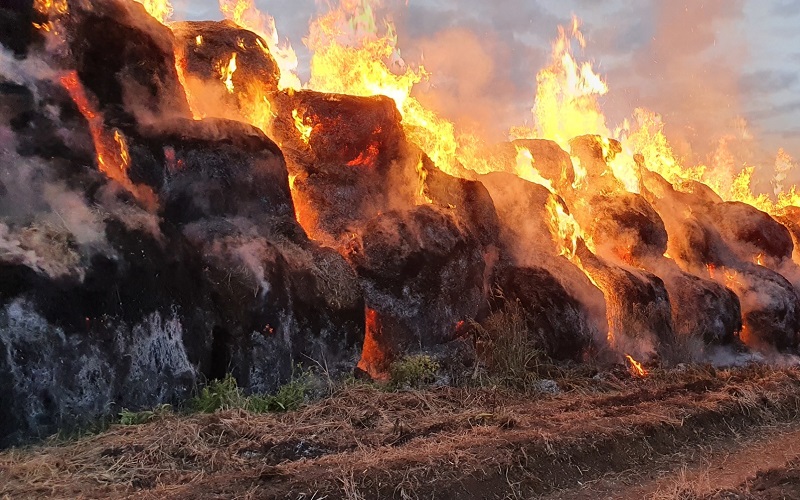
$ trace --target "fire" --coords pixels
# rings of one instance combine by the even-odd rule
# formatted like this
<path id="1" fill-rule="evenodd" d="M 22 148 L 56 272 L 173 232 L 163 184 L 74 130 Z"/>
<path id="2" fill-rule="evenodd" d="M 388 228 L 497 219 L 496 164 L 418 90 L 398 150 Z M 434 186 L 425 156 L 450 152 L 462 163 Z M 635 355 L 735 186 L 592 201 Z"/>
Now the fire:
<path id="1" fill-rule="evenodd" d="M 305 122 L 305 117 L 301 117 L 297 109 L 292 110 L 292 117 L 293 117 L 296 130 L 300 133 L 301 139 L 307 144 L 309 143 L 311 135 L 313 131 L 313 127 Z"/>
<path id="2" fill-rule="evenodd" d="M 220 76 L 226 87 L 229 93 L 234 93 L 234 85 L 232 79 L 233 75 L 237 69 L 236 58 L 236 53 L 232 53 L 231 57 L 227 65 L 222 64 L 220 67 Z"/>
<path id="3" fill-rule="evenodd" d="M 629 371 L 634 377 L 643 378 L 648 376 L 649 372 L 643 367 L 641 363 L 637 362 L 632 356 L 626 354 L 626 359 L 629 364 Z"/>
<path id="4" fill-rule="evenodd" d="M 364 344 L 362 351 L 361 358 L 358 364 L 358 368 L 370 374 L 373 378 L 380 379 L 385 379 L 387 376 L 388 360 L 380 345 L 380 339 L 383 334 L 380 316 L 374 309 L 366 308 L 366 328 Z"/>
<path id="5" fill-rule="evenodd" d="M 279 84 L 279 89 L 291 89 L 298 90 L 302 87 L 297 73 L 298 61 L 296 53 L 289 43 L 280 41 L 274 18 L 267 14 L 261 13 L 256 7 L 253 0 L 219 0 L 219 8 L 224 16 L 238 25 L 255 33 L 263 38 L 268 45 L 262 49 L 267 50 L 276 61 L 281 73 Z"/>
<path id="6" fill-rule="evenodd" d="M 591 244 L 586 238 L 580 226 L 572 214 L 567 212 L 564 206 L 555 195 L 551 195 L 548 200 L 547 205 L 547 210 L 550 215 L 548 223 L 552 237 L 558 249 L 560 255 L 564 256 L 583 268 L 577 255 L 578 241 L 584 240 L 590 248 Z"/>
<path id="7" fill-rule="evenodd" d="M 366 150 L 361 152 L 356 158 L 347 163 L 347 165 L 352 167 L 361 166 L 370 167 L 374 166 L 380 151 L 379 148 L 379 144 L 373 142 L 368 146 Z"/>
<path id="8" fill-rule="evenodd" d="M 420 158 L 417 164 L 416 171 L 418 175 L 419 183 L 419 188 L 417 194 L 417 204 L 429 204 L 433 203 L 432 199 L 428 195 L 426 182 L 428 174 L 424 166 L 422 158 Z"/>
<path id="9" fill-rule="evenodd" d="M 127 172 L 130 162 L 129 151 L 123 135 L 119 130 L 114 130 L 112 135 L 107 131 L 102 116 L 94 108 L 85 92 L 76 72 L 72 71 L 60 77 L 60 84 L 65 88 L 87 122 L 95 148 L 98 167 L 104 174 L 124 187 L 149 208 L 155 207 L 155 194 L 148 187 L 134 185 L 128 177 Z"/>
<path id="10" fill-rule="evenodd" d="M 173 16 L 173 8 L 169 0 L 135 0 L 140 3 L 141 3 L 149 14 L 163 24 L 167 22 Z"/>
<path id="11" fill-rule="evenodd" d="M 529 149 L 521 147 L 517 147 L 517 152 L 515 174 L 519 177 L 526 180 L 540 185 L 548 189 L 551 193 L 555 194 L 555 190 L 551 181 L 541 176 L 540 172 L 533 166 L 535 162 L 532 154 Z"/>
<path id="12" fill-rule="evenodd" d="M 605 118 L 600 109 L 597 98 L 609 92 L 608 86 L 594 71 L 590 62 L 580 64 L 575 60 L 572 49 L 574 39 L 581 48 L 585 48 L 586 42 L 580 30 L 580 21 L 575 16 L 569 29 L 559 25 L 558 37 L 553 44 L 551 65 L 537 75 L 537 91 L 533 112 L 535 124 L 533 132 L 535 137 L 553 140 L 569 152 L 569 141 L 579 135 L 594 134 L 609 136 Z M 518 127 L 511 133 L 521 139 L 532 132 Z"/>

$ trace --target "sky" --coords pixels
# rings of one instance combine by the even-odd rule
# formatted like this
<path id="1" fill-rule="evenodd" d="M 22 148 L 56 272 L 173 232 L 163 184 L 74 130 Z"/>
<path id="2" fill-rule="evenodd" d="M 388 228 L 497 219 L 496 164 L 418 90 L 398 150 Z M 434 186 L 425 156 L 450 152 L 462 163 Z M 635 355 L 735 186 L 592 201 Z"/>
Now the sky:
<path id="1" fill-rule="evenodd" d="M 391 18 L 398 30 L 398 45 L 405 60 L 412 65 L 422 63 L 432 76 L 417 92 L 419 99 L 462 126 L 475 129 L 497 139 L 512 125 L 530 124 L 537 72 L 546 66 L 558 25 L 568 25 L 573 13 L 581 19 L 588 47 L 577 57 L 592 62 L 611 90 L 600 99 L 611 129 L 641 106 L 663 115 L 671 141 L 680 155 L 699 162 L 714 154 L 719 140 L 730 137 L 737 163 L 751 162 L 770 170 L 779 147 L 800 159 L 800 90 L 800 0 L 384 0 L 380 15 Z M 258 8 L 274 16 L 280 36 L 289 39 L 301 57 L 300 74 L 307 76 L 308 54 L 302 43 L 310 21 L 330 0 L 255 0 Z M 219 19 L 221 15 L 214 0 L 175 0 L 176 19 Z"/>

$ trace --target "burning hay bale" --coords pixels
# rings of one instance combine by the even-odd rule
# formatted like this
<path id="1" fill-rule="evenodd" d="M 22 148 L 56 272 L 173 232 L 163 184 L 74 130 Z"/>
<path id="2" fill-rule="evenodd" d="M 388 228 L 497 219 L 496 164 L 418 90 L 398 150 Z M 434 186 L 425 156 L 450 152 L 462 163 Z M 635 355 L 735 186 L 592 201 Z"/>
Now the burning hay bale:
<path id="1" fill-rule="evenodd" d="M 256 34 L 242 28 L 230 21 L 188 21 L 175 23 L 170 26 L 174 34 L 179 53 L 183 56 L 183 62 L 188 73 L 205 81 L 215 81 L 224 91 L 229 84 L 235 89 L 245 88 L 249 85 L 257 83 L 270 91 L 277 91 L 280 72 L 263 39 Z"/>
<path id="2" fill-rule="evenodd" d="M 553 213 L 549 210 L 554 196 L 544 187 L 507 173 L 498 173 L 481 176 L 480 180 L 489 191 L 495 204 L 500 221 L 500 242 L 503 258 L 522 268 L 543 268 L 556 278 L 568 295 L 580 304 L 580 315 L 587 316 L 589 321 L 588 327 L 581 322 L 572 323 L 573 331 L 565 336 L 581 337 L 588 336 L 603 343 L 607 332 L 605 300 L 601 291 L 597 288 L 580 268 L 561 255 L 562 251 L 552 238 Z M 526 299 L 519 298 L 524 301 L 535 301 L 533 296 Z"/>
<path id="3" fill-rule="evenodd" d="M 502 292 L 502 297 L 496 300 L 495 309 L 502 309 L 507 301 L 516 302 L 524 313 L 528 332 L 533 346 L 551 358 L 557 360 L 581 360 L 598 338 L 597 327 L 588 315 L 586 307 L 572 297 L 551 272 L 542 268 L 506 266 L 496 274 L 496 284 Z"/>
<path id="4" fill-rule="evenodd" d="M 238 26 L 230 21 L 179 22 L 170 25 L 175 37 L 177 46 L 175 51 L 179 70 L 184 73 L 183 82 L 195 115 L 200 116 L 234 119 L 249 123 L 266 132 L 270 131 L 273 118 L 272 95 L 277 92 L 280 73 L 279 67 L 267 48 L 267 42 L 257 35 Z"/>
<path id="5" fill-rule="evenodd" d="M 126 111 L 141 121 L 152 121 L 155 117 L 170 116 L 191 117 L 187 100 L 177 74 L 174 53 L 174 38 L 171 31 L 148 14 L 140 3 L 113 0 L 87 3 L 71 2 L 69 15 L 64 18 L 67 40 L 80 81 L 97 99 L 100 111 L 113 112 Z"/>
<path id="6" fill-rule="evenodd" d="M 349 259 L 362 279 L 368 310 L 367 338 L 361 368 L 374 375 L 385 371 L 392 359 L 410 348 L 429 347 L 448 342 L 455 337 L 457 322 L 478 316 L 485 303 L 485 264 L 483 248 L 477 237 L 461 226 L 449 210 L 430 205 L 425 205 L 404 212 L 398 211 L 387 212 L 367 222 L 347 250 Z"/>
<path id="7" fill-rule="evenodd" d="M 723 203 L 699 183 L 690 184 L 695 188 L 678 191 L 669 186 L 657 174 L 649 173 L 644 176 L 644 184 L 656 210 L 663 216 L 669 235 L 669 254 L 682 269 L 703 279 L 708 278 L 733 291 L 740 302 L 742 318 L 742 338 L 749 346 L 769 350 L 775 349 L 784 350 L 796 347 L 800 306 L 796 290 L 788 280 L 774 271 L 754 263 L 759 252 L 770 256 L 770 260 L 785 262 L 792 251 L 792 243 L 788 231 L 766 215 L 752 207 L 744 208 L 737 204 Z M 680 297 L 685 290 L 675 291 L 676 297 Z M 736 223 L 740 225 L 741 231 L 735 228 Z"/>
<path id="8" fill-rule="evenodd" d="M 300 221 L 308 232 L 316 238 L 334 244 L 343 237 L 353 233 L 352 228 L 376 215 L 383 210 L 413 206 L 414 190 L 404 178 L 409 176 L 407 168 L 412 161 L 407 154 L 408 147 L 400 123 L 400 116 L 393 101 L 384 97 L 364 98 L 304 91 L 276 94 L 277 117 L 273 125 L 275 137 L 282 143 L 290 173 L 293 177 L 293 193 Z"/>
<path id="9" fill-rule="evenodd" d="M 579 211 L 579 220 L 584 220 L 590 236 L 601 254 L 605 256 L 615 258 L 628 263 L 644 258 L 664 255 L 667 250 L 667 232 L 661 217 L 642 196 L 630 193 L 620 193 L 611 195 L 596 196 L 591 198 L 588 204 L 590 210 L 585 212 L 585 216 L 581 217 Z"/>
<path id="10" fill-rule="evenodd" d="M 581 242 L 577 254 L 586 272 L 603 292 L 606 302 L 609 333 L 609 342 L 617 351 L 627 353 L 644 362 L 651 362 L 659 359 L 668 359 L 675 339 L 672 321 L 672 310 L 669 296 L 663 281 L 654 274 L 642 270 L 612 265 L 594 255 Z"/>
<path id="11" fill-rule="evenodd" d="M 729 243 L 729 247 L 740 261 L 754 262 L 761 258 L 763 263 L 775 263 L 791 258 L 793 250 L 793 243 L 789 230 L 767 214 L 747 204 L 736 202 L 726 202 L 712 205 L 707 213 L 722 237 Z"/>

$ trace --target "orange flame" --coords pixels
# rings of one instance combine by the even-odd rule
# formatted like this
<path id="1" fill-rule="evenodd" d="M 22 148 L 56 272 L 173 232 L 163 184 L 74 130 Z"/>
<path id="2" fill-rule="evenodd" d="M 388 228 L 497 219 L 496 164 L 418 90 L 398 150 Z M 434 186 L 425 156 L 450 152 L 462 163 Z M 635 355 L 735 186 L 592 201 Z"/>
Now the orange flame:
<path id="1" fill-rule="evenodd" d="M 118 130 L 114 130 L 113 134 L 109 134 L 106 130 L 102 116 L 92 106 L 75 71 L 71 71 L 60 78 L 61 85 L 65 88 L 87 122 L 95 148 L 98 167 L 104 174 L 124 187 L 133 194 L 148 208 L 154 207 L 156 202 L 154 193 L 148 187 L 134 185 L 128 177 L 127 172 L 130 162 L 129 152 L 123 134 Z"/>
<path id="2" fill-rule="evenodd" d="M 306 117 L 301 117 L 298 110 L 294 109 L 292 112 L 292 116 L 294 121 L 295 128 L 300 134 L 301 139 L 307 144 L 310 142 L 310 138 L 314 128 L 306 123 Z"/>
<path id="3" fill-rule="evenodd" d="M 137 2 L 141 3 L 149 14 L 163 24 L 167 22 L 172 16 L 174 11 L 170 1 L 168 0 L 136 0 Z"/>
<path id="4" fill-rule="evenodd" d="M 634 377 L 643 378 L 648 377 L 649 373 L 643 366 L 630 355 L 626 355 L 626 359 L 629 364 L 629 371 Z"/>
<path id="5" fill-rule="evenodd" d="M 278 34 L 273 17 L 258 10 L 255 5 L 253 0 L 219 0 L 219 8 L 224 16 L 238 25 L 257 34 L 267 42 L 267 47 L 262 47 L 265 51 L 269 52 L 276 61 L 280 70 L 279 88 L 300 90 L 301 86 L 300 81 L 296 74 L 298 63 L 297 54 L 288 42 L 281 43 Z"/>
<path id="6" fill-rule="evenodd" d="M 237 69 L 236 58 L 237 54 L 233 52 L 230 59 L 227 65 L 221 62 L 219 71 L 221 80 L 223 81 L 229 93 L 234 93 L 234 85 L 232 79 L 233 75 Z"/>

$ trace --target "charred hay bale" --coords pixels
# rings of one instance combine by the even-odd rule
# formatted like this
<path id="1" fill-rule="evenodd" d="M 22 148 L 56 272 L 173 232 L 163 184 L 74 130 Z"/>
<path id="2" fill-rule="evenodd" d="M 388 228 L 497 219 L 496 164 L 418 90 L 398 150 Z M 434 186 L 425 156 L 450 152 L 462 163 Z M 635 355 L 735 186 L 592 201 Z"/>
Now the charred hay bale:
<path id="1" fill-rule="evenodd" d="M 407 147 L 401 123 L 401 117 L 393 100 L 384 96 L 360 97 L 337 94 L 328 94 L 311 91 L 279 93 L 275 95 L 276 117 L 273 129 L 278 141 L 285 145 L 291 173 L 296 174 L 304 173 L 310 174 L 327 165 L 356 169 L 368 177 L 371 172 L 386 173 L 391 166 L 391 162 L 403 156 Z"/>
<path id="2" fill-rule="evenodd" d="M 594 339 L 599 335 L 585 307 L 567 292 L 556 277 L 545 269 L 536 267 L 521 267 L 505 266 L 496 276 L 497 286 L 503 291 L 503 300 L 514 301 L 519 304 L 524 312 L 528 331 L 534 346 L 555 360 L 581 360 Z M 494 305 L 502 309 L 503 303 Z"/>
<path id="3" fill-rule="evenodd" d="M 740 337 L 748 346 L 764 350 L 792 351 L 797 348 L 800 332 L 800 300 L 797 292 L 790 282 L 772 270 L 752 264 L 743 264 L 735 269 L 724 269 L 723 273 L 726 285 L 735 292 L 740 299 L 744 326 Z"/>
<path id="4" fill-rule="evenodd" d="M 210 378 L 223 378 L 230 369 L 241 387 L 253 392 L 268 393 L 275 390 L 290 377 L 295 364 L 315 360 L 337 370 L 340 364 L 354 365 L 364 337 L 364 303 L 356 274 L 338 253 L 310 242 L 297 243 L 276 235 L 265 235 L 245 222 L 222 219 L 211 219 L 192 223 L 184 228 L 184 232 L 203 258 L 203 288 L 207 288 L 220 314 L 212 328 L 213 340 L 204 360 L 205 375 Z"/>
<path id="5" fill-rule="evenodd" d="M 17 57 L 25 55 L 33 37 L 33 28 L 32 24 L 34 20 L 33 0 L 5 0 L 0 7 L 0 45 L 3 45 L 13 51 Z"/>
<path id="6" fill-rule="evenodd" d="M 753 262 L 759 255 L 779 261 L 791 258 L 794 247 L 790 232 L 787 228 L 767 214 L 750 205 L 739 202 L 723 202 L 709 207 L 708 214 L 715 227 L 726 241 L 737 257 L 744 261 Z"/>
<path id="7" fill-rule="evenodd" d="M 136 169 L 143 168 L 164 176 L 160 181 L 156 178 L 154 185 L 159 191 L 162 213 L 167 220 L 177 224 L 184 224 L 199 219 L 218 216 L 237 217 L 250 217 L 263 223 L 283 224 L 289 228 L 293 225 L 294 212 L 283 155 L 277 146 L 259 130 L 252 126 L 227 120 L 207 119 L 200 121 L 179 119 L 142 130 L 142 140 L 147 148 L 130 150 L 133 160 L 130 172 L 131 179 L 148 176 Z"/>
<path id="8" fill-rule="evenodd" d="M 0 360 L 0 397 L 4 402 L 0 411 L 0 445 L 14 444 L 45 436 L 58 430 L 89 424 L 107 416 L 111 408 L 145 409 L 164 403 L 177 404 L 190 395 L 197 382 L 199 360 L 210 347 L 210 333 L 206 327 L 215 315 L 209 296 L 200 285 L 202 270 L 184 239 L 163 239 L 147 230 L 130 228 L 130 223 L 109 215 L 103 228 L 108 248 L 89 252 L 76 246 L 73 251 L 83 254 L 75 264 L 76 272 L 67 274 L 54 272 L 53 268 L 10 263 L 0 258 L 0 282 L 4 283 L 0 301 L 0 350 L 13 354 Z"/>
<path id="9" fill-rule="evenodd" d="M 0 121 L 7 124 L 14 136 L 13 141 L 16 146 L 16 152 L 23 157 L 38 156 L 48 160 L 56 159 L 67 160 L 70 164 L 58 169 L 66 177 L 75 177 L 75 169 L 72 163 L 80 165 L 92 165 L 95 155 L 91 135 L 84 119 L 63 87 L 47 80 L 39 80 L 32 88 L 8 82 L 0 83 Z M 0 141 L 11 143 L 12 139 L 0 136 Z"/>
<path id="10" fill-rule="evenodd" d="M 742 314 L 739 300 L 735 293 L 717 282 L 681 272 L 676 268 L 668 271 L 649 268 L 662 278 L 667 290 L 672 308 L 673 331 L 678 338 L 686 339 L 697 338 L 707 345 L 728 345 L 734 343 L 742 329 Z"/>
<path id="11" fill-rule="evenodd" d="M 170 25 L 175 37 L 177 46 L 182 50 L 183 60 L 187 72 L 204 80 L 216 82 L 221 88 L 226 86 L 220 72 L 229 67 L 229 62 L 235 53 L 236 70 L 231 76 L 231 82 L 235 89 L 243 89 L 252 84 L 257 84 L 266 90 L 277 91 L 280 71 L 274 59 L 268 50 L 266 41 L 254 33 L 244 29 L 229 20 L 222 21 L 187 21 L 174 23 Z"/>
<path id="12" fill-rule="evenodd" d="M 101 111 L 122 110 L 139 118 L 170 116 L 191 117 L 184 90 L 180 84 L 175 66 L 174 39 L 171 31 L 148 14 L 141 3 L 118 0 L 109 0 L 101 2 L 81 3 L 71 1 L 66 30 L 68 43 L 80 81 L 98 99 Z"/>
<path id="13" fill-rule="evenodd" d="M 611 195 L 595 196 L 589 201 L 591 224 L 584 224 L 596 245 L 607 249 L 623 261 L 629 262 L 648 256 L 661 256 L 667 251 L 668 236 L 663 220 L 649 203 L 640 195 L 629 193 L 620 193 Z"/>
<path id="14" fill-rule="evenodd" d="M 367 222 L 348 250 L 347 258 L 355 268 L 363 285 L 368 312 L 367 321 L 367 336 L 360 366 L 374 376 L 386 370 L 391 361 L 411 348 L 430 347 L 453 340 L 457 322 L 478 316 L 485 303 L 485 264 L 483 248 L 477 237 L 455 219 L 448 209 L 425 205 L 406 211 L 390 211 Z"/>
<path id="15" fill-rule="evenodd" d="M 499 245 L 500 223 L 493 200 L 485 186 L 481 182 L 454 177 L 436 168 L 428 158 L 424 156 L 421 168 L 424 176 L 423 196 L 429 197 L 431 202 L 440 206 L 451 208 L 460 221 L 468 226 L 471 232 L 477 236 L 483 246 L 487 247 Z"/>
<path id="16" fill-rule="evenodd" d="M 591 254 L 585 246 L 579 244 L 578 255 L 587 272 L 603 293 L 606 303 L 609 332 L 609 338 L 613 347 L 620 352 L 632 355 L 638 360 L 651 361 L 660 358 L 668 358 L 675 340 L 672 321 L 671 303 L 665 284 L 658 276 L 648 272 L 631 268 L 614 266 Z"/>

